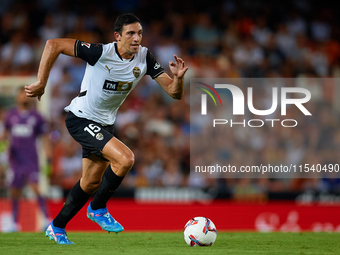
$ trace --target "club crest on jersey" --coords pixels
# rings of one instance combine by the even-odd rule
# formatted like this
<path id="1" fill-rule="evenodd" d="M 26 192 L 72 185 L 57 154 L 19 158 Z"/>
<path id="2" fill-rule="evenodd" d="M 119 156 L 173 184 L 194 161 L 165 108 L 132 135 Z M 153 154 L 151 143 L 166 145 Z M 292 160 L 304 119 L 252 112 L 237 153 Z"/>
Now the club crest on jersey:
<path id="1" fill-rule="evenodd" d="M 81 41 L 81 46 L 87 46 L 85 47 L 90 48 L 91 44 L 90 43 L 82 42 Z"/>
<path id="2" fill-rule="evenodd" d="M 160 64 L 156 62 L 154 66 L 154 69 L 157 69 L 161 67 Z"/>
<path id="3" fill-rule="evenodd" d="M 104 138 L 103 134 L 101 133 L 97 133 L 96 138 L 98 140 L 103 140 Z"/>
<path id="4" fill-rule="evenodd" d="M 133 70 L 133 73 L 136 78 L 138 78 L 140 76 L 141 72 L 141 70 L 137 67 L 136 66 Z"/>

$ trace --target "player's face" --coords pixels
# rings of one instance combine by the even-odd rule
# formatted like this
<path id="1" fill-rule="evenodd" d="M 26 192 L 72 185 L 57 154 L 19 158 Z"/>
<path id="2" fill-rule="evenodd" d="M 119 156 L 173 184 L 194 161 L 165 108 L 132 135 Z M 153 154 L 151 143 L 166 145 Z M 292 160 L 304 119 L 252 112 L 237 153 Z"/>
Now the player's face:
<path id="1" fill-rule="evenodd" d="M 123 26 L 122 34 L 119 38 L 122 47 L 125 52 L 130 55 L 137 53 L 139 49 L 139 45 L 141 44 L 142 36 L 142 32 L 143 32 L 141 24 L 138 22 L 134 23 Z"/>
<path id="2" fill-rule="evenodd" d="M 29 99 L 26 95 L 26 94 L 25 90 L 21 90 L 18 92 L 17 99 L 17 104 L 20 105 L 21 108 L 27 109 L 29 108 L 32 101 L 30 97 Z"/>

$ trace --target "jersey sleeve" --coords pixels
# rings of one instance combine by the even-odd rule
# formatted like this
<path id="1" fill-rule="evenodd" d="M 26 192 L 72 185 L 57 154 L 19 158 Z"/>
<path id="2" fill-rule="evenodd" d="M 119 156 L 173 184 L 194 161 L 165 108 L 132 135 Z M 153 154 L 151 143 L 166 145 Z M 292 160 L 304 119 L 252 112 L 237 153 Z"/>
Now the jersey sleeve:
<path id="1" fill-rule="evenodd" d="M 154 79 L 157 78 L 157 77 L 163 73 L 164 73 L 164 69 L 157 61 L 151 52 L 148 49 L 146 57 L 147 66 L 147 70 L 146 74 L 151 76 L 153 80 Z"/>
<path id="2" fill-rule="evenodd" d="M 75 57 L 81 58 L 82 59 L 87 62 L 92 66 L 95 65 L 102 55 L 103 49 L 103 45 L 101 44 L 92 44 L 88 43 L 78 40 L 76 40 L 74 48 Z"/>

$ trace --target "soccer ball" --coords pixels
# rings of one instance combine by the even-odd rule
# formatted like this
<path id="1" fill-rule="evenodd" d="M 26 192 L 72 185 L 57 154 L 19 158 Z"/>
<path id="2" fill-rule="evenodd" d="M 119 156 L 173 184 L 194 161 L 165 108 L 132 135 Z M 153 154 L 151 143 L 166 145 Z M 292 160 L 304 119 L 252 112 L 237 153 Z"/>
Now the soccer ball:
<path id="1" fill-rule="evenodd" d="M 213 222 L 209 219 L 205 217 L 196 217 L 191 219 L 185 224 L 184 231 L 184 238 L 186 242 L 189 246 L 210 246 L 215 242 L 217 235 L 217 231 L 215 226 Z"/>

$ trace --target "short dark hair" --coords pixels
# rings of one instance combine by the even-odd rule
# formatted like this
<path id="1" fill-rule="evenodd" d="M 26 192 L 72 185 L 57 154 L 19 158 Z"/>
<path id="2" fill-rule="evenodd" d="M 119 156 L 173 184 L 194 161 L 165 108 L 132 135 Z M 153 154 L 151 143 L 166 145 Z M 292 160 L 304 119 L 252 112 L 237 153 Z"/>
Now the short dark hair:
<path id="1" fill-rule="evenodd" d="M 118 16 L 115 22 L 115 26 L 114 31 L 120 33 L 118 34 L 122 35 L 123 26 L 126 25 L 132 24 L 137 22 L 141 24 L 141 23 L 140 19 L 133 14 L 131 13 L 125 13 L 127 14 L 123 14 L 119 16 Z"/>

